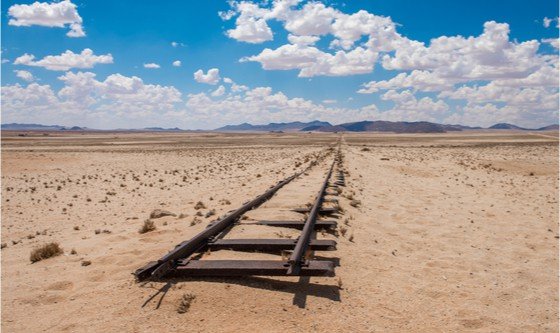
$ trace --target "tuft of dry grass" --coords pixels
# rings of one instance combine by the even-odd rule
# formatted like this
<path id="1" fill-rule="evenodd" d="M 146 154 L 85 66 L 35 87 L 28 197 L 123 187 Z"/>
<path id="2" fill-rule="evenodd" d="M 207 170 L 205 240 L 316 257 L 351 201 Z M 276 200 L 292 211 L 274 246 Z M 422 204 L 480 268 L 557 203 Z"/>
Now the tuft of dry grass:
<path id="1" fill-rule="evenodd" d="M 194 294 L 189 293 L 185 293 L 182 297 L 178 307 L 177 312 L 181 314 L 186 313 L 189 309 L 192 303 L 196 297 Z"/>
<path id="2" fill-rule="evenodd" d="M 193 226 L 198 224 L 202 222 L 202 220 L 195 216 L 191 222 L 190 221 L 190 226 Z"/>
<path id="3" fill-rule="evenodd" d="M 169 216 L 173 216 L 173 217 L 177 216 L 176 214 L 169 211 L 158 209 L 156 209 L 152 211 L 150 215 L 150 219 L 160 218 L 162 217 Z"/>
<path id="4" fill-rule="evenodd" d="M 33 249 L 33 250 L 30 255 L 30 261 L 33 263 L 52 257 L 57 256 L 63 254 L 63 251 L 59 244 L 55 242 L 51 242 L 40 247 Z"/>
<path id="5" fill-rule="evenodd" d="M 194 207 L 195 210 L 204 209 L 206 208 L 205 204 L 201 201 L 198 201 Z"/>
<path id="6" fill-rule="evenodd" d="M 143 226 L 140 228 L 139 233 L 142 234 L 156 230 L 156 228 L 155 224 L 152 220 L 148 219 L 147 218 L 144 222 Z"/>

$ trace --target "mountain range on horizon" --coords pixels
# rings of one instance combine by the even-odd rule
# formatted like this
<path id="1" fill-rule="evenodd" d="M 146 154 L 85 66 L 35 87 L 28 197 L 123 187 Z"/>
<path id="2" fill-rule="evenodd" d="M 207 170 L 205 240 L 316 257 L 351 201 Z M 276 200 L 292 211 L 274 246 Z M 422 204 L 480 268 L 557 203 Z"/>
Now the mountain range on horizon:
<path id="1" fill-rule="evenodd" d="M 413 122 L 409 122 L 399 121 L 395 122 L 389 121 L 365 121 L 344 123 L 336 125 L 326 122 L 316 120 L 309 122 L 300 122 L 272 123 L 260 125 L 253 125 L 248 123 L 244 123 L 237 125 L 228 125 L 212 130 L 219 132 L 295 132 L 299 131 L 310 132 L 382 132 L 405 133 L 443 133 L 452 131 L 475 130 L 487 129 L 496 130 L 529 130 L 534 131 L 559 130 L 559 125 L 555 124 L 533 129 L 526 128 L 507 123 L 498 123 L 487 128 L 459 125 L 441 124 L 423 121 Z M 96 131 L 98 130 L 85 127 L 73 126 L 50 125 L 34 124 L 10 123 L 1 125 L 1 130 L 42 131 Z M 141 129 L 114 129 L 120 131 L 155 131 L 160 132 L 185 131 L 179 128 L 146 127 Z"/>
<path id="2" fill-rule="evenodd" d="M 554 124 L 534 129 L 529 129 L 506 123 L 499 123 L 487 128 L 466 126 L 457 124 L 441 124 L 423 121 L 414 122 L 396 121 L 398 122 L 386 121 L 365 121 L 344 123 L 336 125 L 330 123 L 315 120 L 307 123 L 301 122 L 275 123 L 270 123 L 266 125 L 252 125 L 248 123 L 244 123 L 237 125 L 228 125 L 215 129 L 214 131 L 234 132 L 253 131 L 287 131 L 340 132 L 344 131 L 353 132 L 383 132 L 406 133 L 443 133 L 451 131 L 476 130 L 484 129 L 505 130 L 530 130 L 534 131 L 553 130 L 558 130 L 560 125 Z"/>

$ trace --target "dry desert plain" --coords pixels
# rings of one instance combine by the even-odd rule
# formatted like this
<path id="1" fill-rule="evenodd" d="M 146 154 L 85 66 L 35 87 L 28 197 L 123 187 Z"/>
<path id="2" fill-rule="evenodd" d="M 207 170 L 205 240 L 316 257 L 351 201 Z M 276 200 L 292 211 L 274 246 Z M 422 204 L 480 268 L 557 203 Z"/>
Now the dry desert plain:
<path id="1" fill-rule="evenodd" d="M 366 133 L 346 134 L 269 133 L 265 134 L 78 132 L 33 132 L 22 138 L 15 132 L 2 132 L 2 202 L 1 299 L 2 332 L 445 332 L 558 332 L 558 132 L 504 132 L 497 131 L 407 135 Z M 323 234 L 319 237 L 338 241 L 337 251 L 319 253 L 339 261 L 335 277 L 291 277 L 195 278 L 166 282 L 135 283 L 132 272 L 204 229 L 211 220 L 235 208 L 306 165 L 340 140 L 348 179 L 339 199 L 343 210 L 338 219 L 339 235 Z M 312 201 L 331 160 L 332 155 L 281 190 L 264 205 L 252 211 L 227 237 L 265 238 L 298 237 L 295 230 L 251 225 L 251 221 L 262 219 L 302 219 L 300 215 L 289 210 Z M 65 254 L 31 264 L 30 254 L 34 247 L 58 241 Z M 218 251 L 204 254 L 206 260 L 225 258 L 277 258 L 267 254 Z M 178 215 L 154 219 L 156 230 L 141 235 L 138 231 L 154 209 L 166 209 Z M 184 294 L 196 296 L 186 314 L 176 312 Z M 350 206 L 350 199 L 362 202 L 356 207 Z M 194 209 L 200 200 L 206 208 Z M 206 217 L 212 209 L 217 215 Z"/>

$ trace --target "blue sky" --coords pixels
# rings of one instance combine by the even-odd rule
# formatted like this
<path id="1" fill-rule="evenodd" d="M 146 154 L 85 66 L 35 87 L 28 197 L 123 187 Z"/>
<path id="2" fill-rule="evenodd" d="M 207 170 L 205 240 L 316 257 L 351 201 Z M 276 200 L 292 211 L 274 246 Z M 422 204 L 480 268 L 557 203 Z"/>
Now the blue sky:
<path id="1" fill-rule="evenodd" d="M 364 120 L 423 120 L 484 126 L 503 121 L 534 127 L 558 122 L 558 1 L 471 1 L 462 3 L 446 1 L 362 1 L 336 2 L 275 1 L 263 2 L 179 1 L 158 2 L 97 1 L 34 2 L 28 1 L 2 1 L 2 122 L 36 122 L 101 128 L 158 126 L 208 129 L 231 123 L 250 122 L 326 120 L 335 123 Z M 49 68 L 41 59 L 55 55 L 58 68 Z M 218 78 L 207 74 L 212 67 L 218 70 Z M 160 68 L 145 68 L 144 64 L 157 64 Z M 63 55 L 66 51 L 76 55 L 74 59 Z M 20 58 L 26 54 L 35 56 L 32 60 Z M 81 54 L 86 48 L 94 58 Z M 44 15 L 44 10 L 53 10 L 49 17 Z M 180 66 L 172 66 L 173 61 L 180 61 Z M 198 79 L 193 74 L 202 71 Z"/>

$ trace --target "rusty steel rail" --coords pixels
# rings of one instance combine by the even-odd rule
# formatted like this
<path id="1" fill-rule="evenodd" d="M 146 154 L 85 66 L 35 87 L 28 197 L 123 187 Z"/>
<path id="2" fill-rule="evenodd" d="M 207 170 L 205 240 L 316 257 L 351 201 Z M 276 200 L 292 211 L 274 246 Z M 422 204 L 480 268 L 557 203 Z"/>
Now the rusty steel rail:
<path id="1" fill-rule="evenodd" d="M 287 273 L 289 275 L 296 275 L 300 274 L 302 266 L 305 265 L 304 258 L 306 250 L 309 248 L 311 240 L 311 235 L 315 228 L 315 224 L 324 199 L 326 189 L 328 185 L 335 164 L 334 160 L 324 181 L 306 220 L 301 234 L 291 255 L 288 261 L 289 265 Z"/>
<path id="2" fill-rule="evenodd" d="M 133 273 L 138 281 L 153 280 L 158 280 L 164 277 L 176 278 L 181 277 L 206 276 L 239 276 L 256 275 L 279 276 L 293 275 L 304 276 L 334 276 L 334 262 L 326 260 L 304 260 L 306 251 L 331 251 L 336 249 L 336 240 L 318 240 L 314 238 L 314 230 L 336 228 L 336 221 L 317 221 L 319 214 L 333 214 L 339 208 L 325 208 L 321 206 L 326 201 L 338 203 L 335 199 L 328 200 L 324 198 L 328 193 L 327 188 L 336 163 L 341 164 L 339 147 L 339 152 L 332 164 L 311 209 L 299 209 L 293 210 L 303 213 L 310 213 L 305 221 L 261 221 L 253 224 L 302 229 L 302 234 L 296 239 L 224 239 L 223 237 L 245 213 L 261 205 L 268 200 L 279 190 L 287 184 L 306 172 L 318 162 L 313 162 L 303 170 L 279 182 L 264 193 L 221 218 L 210 223 L 207 228 L 189 240 L 181 243 L 167 254 L 158 260 L 147 264 Z M 203 252 L 207 250 L 226 250 L 272 252 L 293 251 L 288 261 L 262 260 L 201 260 L 192 254 Z M 326 154 L 318 159 L 323 159 Z"/>

